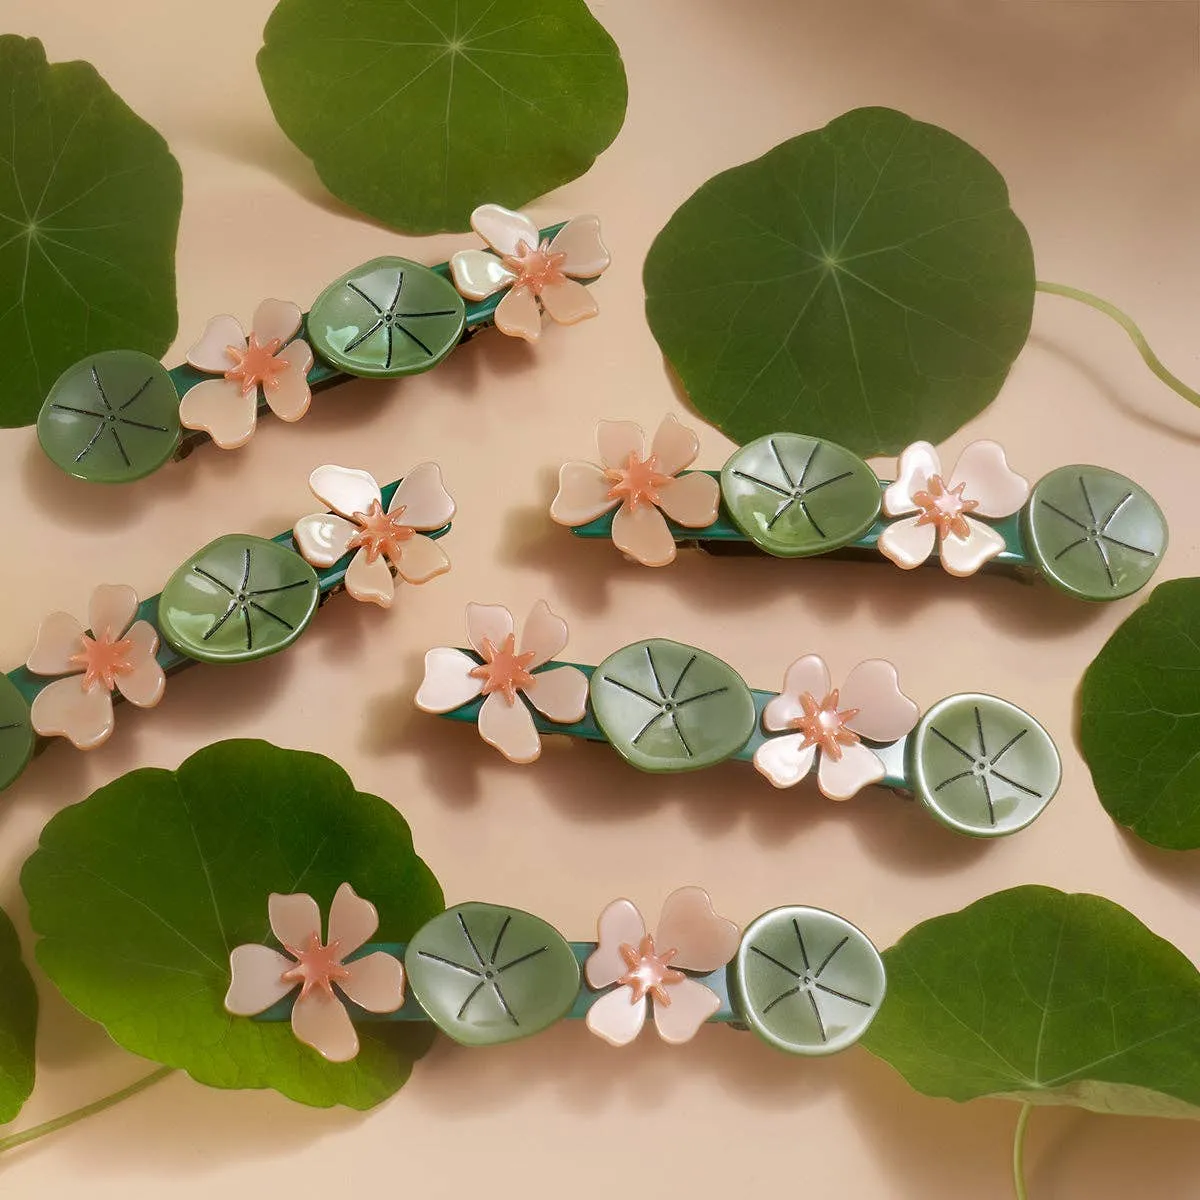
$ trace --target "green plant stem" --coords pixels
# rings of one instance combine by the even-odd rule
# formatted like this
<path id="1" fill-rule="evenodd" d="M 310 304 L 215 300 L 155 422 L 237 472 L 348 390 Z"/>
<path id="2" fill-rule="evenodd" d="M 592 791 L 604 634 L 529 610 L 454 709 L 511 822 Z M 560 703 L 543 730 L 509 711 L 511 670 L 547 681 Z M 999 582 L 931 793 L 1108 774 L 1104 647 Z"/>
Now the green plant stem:
<path id="1" fill-rule="evenodd" d="M 1184 384 L 1180 379 L 1167 369 L 1150 347 L 1145 337 L 1133 320 L 1125 313 L 1110 303 L 1088 292 L 1068 286 L 1039 280 L 1036 284 L 1036 290 L 1069 298 L 1089 306 L 1110 317 L 1124 329 L 1150 370 L 1163 382 L 1174 391 L 1192 404 L 1200 407 L 1200 393 Z"/>
<path id="2" fill-rule="evenodd" d="M 128 1099 L 174 1073 L 175 1068 L 162 1067 L 129 1085 L 98 1100 L 24 1131 L 0 1139 L 0 1154 L 70 1126 L 90 1116 L 103 1111 L 124 1100 Z"/>
<path id="3" fill-rule="evenodd" d="M 1033 1107 L 1032 1103 L 1024 1103 L 1019 1113 L 1014 1133 L 1012 1164 L 1014 1190 L 1017 1200 L 1028 1200 L 1024 1170 L 1024 1152 L 1027 1127 Z"/>

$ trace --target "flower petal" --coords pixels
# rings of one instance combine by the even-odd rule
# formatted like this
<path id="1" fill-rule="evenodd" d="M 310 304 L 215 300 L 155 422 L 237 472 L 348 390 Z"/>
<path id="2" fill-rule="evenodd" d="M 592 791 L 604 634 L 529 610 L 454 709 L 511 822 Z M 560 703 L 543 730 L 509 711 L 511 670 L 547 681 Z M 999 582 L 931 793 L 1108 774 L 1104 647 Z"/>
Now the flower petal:
<path id="1" fill-rule="evenodd" d="M 645 921 L 637 907 L 627 899 L 622 898 L 613 901 L 604 908 L 597 921 L 597 947 L 585 962 L 585 977 L 590 987 L 598 989 L 608 986 L 625 974 L 628 969 L 620 952 L 621 945 L 638 946 L 647 933 Z"/>
<path id="2" fill-rule="evenodd" d="M 599 275 L 610 265 L 611 257 L 601 238 L 599 217 L 587 214 L 573 217 L 554 235 L 549 248 L 552 253 L 562 253 L 567 255 L 561 267 L 565 274 L 578 278 L 592 278 Z"/>
<path id="3" fill-rule="evenodd" d="M 754 767 L 777 788 L 787 788 L 795 785 L 810 772 L 816 752 L 815 745 L 804 746 L 804 737 L 801 733 L 766 739 L 753 754 Z"/>
<path id="4" fill-rule="evenodd" d="M 913 569 L 924 563 L 932 553 L 936 538 L 936 529 L 932 523 L 919 524 L 920 517 L 909 517 L 886 525 L 878 537 L 877 547 L 884 556 L 903 569 Z"/>
<path id="5" fill-rule="evenodd" d="M 415 704 L 420 710 L 431 713 L 443 713 L 451 711 L 476 698 L 482 690 L 483 681 L 469 674 L 478 664 L 459 649 L 447 647 L 438 647 L 428 651 L 425 656 L 424 678 L 415 698 Z"/>
<path id="6" fill-rule="evenodd" d="M 556 656 L 567 645 L 568 629 L 566 620 L 552 612 L 545 600 L 539 600 L 533 607 L 525 621 L 519 647 L 521 653 L 533 651 L 534 657 L 527 668 L 533 670 Z"/>
<path id="7" fill-rule="evenodd" d="M 138 607 L 138 598 L 134 588 L 123 584 L 101 584 L 94 589 L 89 601 L 88 615 L 90 631 L 97 637 L 106 633 L 114 640 L 119 638 L 132 623 Z"/>
<path id="8" fill-rule="evenodd" d="M 375 934 L 379 924 L 377 909 L 374 904 L 358 895 L 350 883 L 344 882 L 338 887 L 331 904 L 328 923 L 328 943 L 338 942 L 338 954 L 343 960 L 361 947 Z"/>
<path id="9" fill-rule="evenodd" d="M 478 729 L 483 740 L 497 749 L 510 761 L 519 764 L 527 764 L 536 760 L 541 754 L 541 742 L 531 714 L 519 697 L 513 703 L 509 702 L 502 692 L 492 692 L 485 699 L 478 717 Z"/>
<path id="10" fill-rule="evenodd" d="M 455 288 L 468 300 L 479 301 L 510 285 L 518 278 L 517 274 L 503 264 L 502 259 L 491 253 L 476 248 L 455 253 L 450 260 L 450 269 Z"/>
<path id="11" fill-rule="evenodd" d="M 918 506 L 913 499 L 914 493 L 927 489 L 930 476 L 942 474 L 940 460 L 934 447 L 929 442 L 919 441 L 904 449 L 898 461 L 897 479 L 885 491 L 882 503 L 884 513 L 889 516 L 901 515 L 917 511 Z"/>
<path id="12" fill-rule="evenodd" d="M 344 517 L 350 518 L 357 512 L 366 512 L 373 502 L 382 503 L 381 491 L 374 477 L 362 470 L 327 464 L 317 468 L 310 474 L 309 485 L 314 495 L 325 504 Z"/>
<path id="13" fill-rule="evenodd" d="M 312 350 L 304 340 L 296 339 L 280 350 L 274 359 L 287 363 L 287 368 L 267 381 L 263 389 L 266 402 L 273 413 L 282 420 L 292 422 L 300 420 L 308 411 L 311 401 L 311 390 L 307 381 L 307 373 L 313 362 Z"/>
<path id="14" fill-rule="evenodd" d="M 266 946 L 255 944 L 245 944 L 234 948 L 230 954 L 231 983 L 224 999 L 224 1008 L 233 1015 L 244 1016 L 256 1015 L 271 1007 L 296 987 L 296 983 L 283 980 L 282 975 L 296 965 L 293 960 Z"/>
<path id="15" fill-rule="evenodd" d="M 310 895 L 299 893 L 286 894 L 270 893 L 268 900 L 268 910 L 271 929 L 277 940 L 285 947 L 301 948 L 312 935 L 321 936 L 322 929 L 320 912 L 316 902 Z"/>
<path id="16" fill-rule="evenodd" d="M 659 426 L 654 436 L 650 453 L 656 457 L 656 467 L 659 472 L 673 476 L 691 465 L 699 454 L 699 441 L 695 432 L 678 421 L 673 414 L 667 414 Z"/>
<path id="17" fill-rule="evenodd" d="M 381 555 L 370 561 L 364 549 L 360 549 L 351 560 L 345 576 L 345 586 L 348 593 L 356 600 L 375 604 L 384 608 L 390 607 L 394 599 L 395 583 L 386 559 Z"/>
<path id="18" fill-rule="evenodd" d="M 300 327 L 302 319 L 301 309 L 293 302 L 269 298 L 263 300 L 256 309 L 252 321 L 252 330 L 261 345 L 276 339 L 283 345 L 294 337 Z"/>
<path id="19" fill-rule="evenodd" d="M 950 487 L 965 483 L 964 496 L 979 503 L 974 513 L 982 517 L 999 518 L 1017 512 L 1028 498 L 1030 488 L 1029 481 L 1009 468 L 1003 446 L 992 440 L 979 440 L 968 445 L 961 454 L 951 476 Z"/>
<path id="20" fill-rule="evenodd" d="M 547 283 L 539 289 L 538 296 L 545 312 L 559 324 L 572 325 L 597 315 L 599 310 L 595 299 L 587 287 L 571 278 L 555 282 Z"/>
<path id="21" fill-rule="evenodd" d="M 378 1013 L 393 1012 L 400 1008 L 404 1000 L 405 978 L 404 968 L 397 958 L 383 951 L 378 951 L 344 965 L 350 972 L 349 978 L 338 982 L 338 987 L 354 1003 L 369 1011 Z"/>
<path id="22" fill-rule="evenodd" d="M 627 985 L 614 990 L 595 1001 L 587 1011 L 586 1024 L 589 1030 L 613 1046 L 624 1046 L 633 1041 L 641 1031 L 645 1020 L 647 1001 L 644 996 L 639 1000 L 634 999 L 634 989 Z"/>
<path id="23" fill-rule="evenodd" d="M 601 464 L 605 468 L 625 468 L 630 455 L 634 455 L 640 462 L 645 456 L 645 435 L 641 427 L 632 421 L 600 420 L 596 427 L 596 438 Z"/>
<path id="24" fill-rule="evenodd" d="M 116 676 L 116 686 L 126 700 L 139 707 L 146 708 L 153 707 L 159 703 L 165 691 L 165 674 L 155 657 L 159 642 L 157 630 L 149 622 L 141 620 L 136 622 L 128 629 L 126 636 L 132 644 L 128 658 L 133 670 Z"/>
<path id="25" fill-rule="evenodd" d="M 563 666 L 534 675 L 534 684 L 524 689 L 524 694 L 536 708 L 552 721 L 565 724 L 582 720 L 587 710 L 588 680 L 582 671 L 572 666 Z"/>
<path id="26" fill-rule="evenodd" d="M 660 1037 L 669 1044 L 682 1044 L 692 1039 L 706 1020 L 720 1008 L 721 998 L 711 989 L 696 980 L 686 978 L 667 987 L 671 1002 L 668 1006 L 654 1002 L 654 1019 Z"/>
<path id="27" fill-rule="evenodd" d="M 560 467 L 558 491 L 550 508 L 550 517 L 558 523 L 569 527 L 588 523 L 615 507 L 621 501 L 609 495 L 612 484 L 602 469 L 594 464 L 581 461 L 571 461 Z"/>
<path id="28" fill-rule="evenodd" d="M 830 675 L 826 662 L 818 655 L 810 654 L 793 661 L 786 670 L 781 693 L 768 702 L 763 712 L 763 725 L 766 730 L 776 732 L 790 728 L 792 721 L 804 715 L 800 697 L 807 693 L 820 700 L 829 694 L 831 686 Z"/>
<path id="29" fill-rule="evenodd" d="M 470 223 L 475 232 L 501 255 L 515 255 L 521 242 L 533 250 L 540 244 L 540 230 L 527 215 L 496 204 L 484 204 L 476 208 L 471 214 Z"/>
<path id="30" fill-rule="evenodd" d="M 673 948 L 677 952 L 670 965 L 681 970 L 711 972 L 729 962 L 736 952 L 740 938 L 739 929 L 734 923 L 715 914 L 709 893 L 697 886 L 685 886 L 675 890 L 666 898 L 655 936 L 656 947 L 660 953 Z"/>
<path id="31" fill-rule="evenodd" d="M 1002 535 L 990 526 L 968 517 L 966 521 L 969 531 L 967 538 L 960 538 L 952 533 L 941 540 L 939 551 L 942 565 L 947 572 L 958 577 L 966 577 L 978 571 L 986 562 L 995 557 L 1005 549 L 1005 541 Z"/>
<path id="32" fill-rule="evenodd" d="M 842 709 L 859 709 L 858 714 L 847 722 L 848 728 L 866 738 L 880 742 L 893 742 L 906 735 L 915 725 L 920 715 L 919 707 L 900 690 L 896 668 L 887 660 L 873 659 L 861 662 L 850 672 L 839 692 L 839 704 Z"/>
<path id="33" fill-rule="evenodd" d="M 201 337 L 187 352 L 186 361 L 196 369 L 212 374 L 223 374 L 234 366 L 235 361 L 228 352 L 228 347 L 233 346 L 239 350 L 245 350 L 247 343 L 245 333 L 239 321 L 231 315 L 223 314 L 210 319 Z"/>
<path id="34" fill-rule="evenodd" d="M 531 290 L 527 287 L 522 286 L 510 289 L 496 308 L 494 319 L 495 327 L 506 335 L 518 337 L 530 342 L 539 340 L 542 326 L 541 311 Z"/>
<path id="35" fill-rule="evenodd" d="M 651 505 L 641 504 L 636 509 L 627 503 L 623 503 L 614 517 L 612 528 L 612 538 L 615 545 L 625 553 L 647 566 L 664 566 L 674 561 L 676 554 L 676 544 L 661 512 Z"/>
<path id="36" fill-rule="evenodd" d="M 304 516 L 293 526 L 293 538 L 302 557 L 314 567 L 329 568 L 348 552 L 351 539 L 358 531 L 358 527 L 341 516 L 323 513 Z"/>
<path id="37" fill-rule="evenodd" d="M 494 647 L 499 647 L 506 638 L 514 632 L 514 623 L 511 613 L 505 607 L 498 605 L 485 605 L 472 602 L 466 606 L 466 623 L 467 635 L 471 645 L 479 654 L 483 655 L 483 645 L 485 638 Z"/>
<path id="38" fill-rule="evenodd" d="M 663 485 L 660 490 L 660 508 L 669 517 L 680 525 L 690 528 L 705 528 L 717 520 L 720 501 L 720 490 L 716 479 L 704 472 L 693 472 L 678 477 Z"/>
<path id="39" fill-rule="evenodd" d="M 353 1059 L 359 1051 L 359 1041 L 346 1009 L 340 1000 L 331 997 L 321 989 L 315 989 L 307 995 L 298 997 L 292 1010 L 291 1027 L 297 1039 L 310 1046 L 330 1062 L 344 1062 Z"/>
<path id="40" fill-rule="evenodd" d="M 435 540 L 422 534 L 415 534 L 400 545 L 394 560 L 399 575 L 407 582 L 416 585 L 422 584 L 450 570 L 450 558 Z"/>
<path id="41" fill-rule="evenodd" d="M 404 506 L 403 521 L 409 527 L 423 531 L 439 529 L 452 519 L 456 511 L 456 504 L 445 488 L 440 467 L 435 461 L 417 464 L 401 480 L 388 507 L 390 513 L 396 512 L 400 506 Z"/>
<path id="42" fill-rule="evenodd" d="M 835 761 L 830 754 L 822 753 L 818 766 L 818 785 L 821 792 L 828 798 L 841 801 L 849 799 L 864 787 L 884 778 L 885 768 L 881 759 L 863 744 L 857 744 L 842 747 L 842 757 Z"/>
<path id="43" fill-rule="evenodd" d="M 255 392 L 245 393 L 237 382 L 220 378 L 200 382 L 186 392 L 180 402 L 179 417 L 181 425 L 185 428 L 207 432 L 220 449 L 236 449 L 247 443 L 255 431 L 257 420 L 257 396 Z"/>
<path id="44" fill-rule="evenodd" d="M 78 669 L 69 659 L 80 652 L 84 628 L 76 618 L 68 613 L 60 611 L 51 613 L 42 620 L 37 633 L 35 644 L 26 661 L 26 668 L 37 675 L 50 676 L 67 674 Z"/>
<path id="45" fill-rule="evenodd" d="M 56 680 L 49 684 L 36 695 L 31 706 L 31 725 L 38 734 L 45 737 L 64 736 L 79 750 L 90 750 L 104 743 L 110 736 L 115 725 L 111 695 L 102 685 L 86 690 L 82 687 L 83 675 L 78 675 Z"/>

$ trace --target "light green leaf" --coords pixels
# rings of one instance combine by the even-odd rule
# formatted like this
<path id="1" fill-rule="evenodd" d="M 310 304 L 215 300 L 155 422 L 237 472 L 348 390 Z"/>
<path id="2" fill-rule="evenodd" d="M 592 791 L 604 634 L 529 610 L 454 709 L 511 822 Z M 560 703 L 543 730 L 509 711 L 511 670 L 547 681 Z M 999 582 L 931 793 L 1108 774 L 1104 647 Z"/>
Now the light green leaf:
<path id="1" fill-rule="evenodd" d="M 399 1089 L 432 1036 L 432 1028 L 385 1022 L 359 1026 L 360 1054 L 348 1063 L 332 1064 L 294 1038 L 289 1025 L 227 1015 L 222 1001 L 229 984 L 229 951 L 239 944 L 269 942 L 268 893 L 308 892 L 326 915 L 334 892 L 343 881 L 377 906 L 380 919 L 377 941 L 405 941 L 444 905 L 437 882 L 413 849 L 408 826 L 393 808 L 380 798 L 356 791 L 343 769 L 324 757 L 246 740 L 217 743 L 194 754 L 174 772 L 147 768 L 127 774 L 52 818 L 21 874 L 42 966 L 70 1003 L 105 1027 L 114 1040 L 136 1054 L 184 1070 L 201 1083 L 228 1088 L 273 1088 L 308 1105 L 370 1108 Z"/>
<path id="2" fill-rule="evenodd" d="M 1080 744 L 1101 802 L 1113 818 L 1147 841 L 1170 850 L 1200 848 L 1200 578 L 1184 578 L 1158 585 L 1148 600 L 1118 628 L 1088 668 L 1081 687 Z"/>
<path id="3" fill-rule="evenodd" d="M 1047 887 L 1023 886 L 985 897 L 961 911 L 922 922 L 884 954 L 889 989 L 882 1011 L 863 1040 L 868 1049 L 892 1064 L 917 1091 L 961 1101 L 987 1096 L 1044 1104 L 1074 1105 L 1102 1112 L 1200 1118 L 1200 974 L 1182 953 L 1112 901 L 1089 894 L 1066 894 Z"/>
<path id="4" fill-rule="evenodd" d="M 982 155 L 949 132 L 886 108 L 852 110 L 820 130 L 785 141 L 755 161 L 733 168 L 708 181 L 678 209 L 652 245 L 644 267 L 647 316 L 654 334 L 699 413 L 740 443 L 783 430 L 834 440 L 861 455 L 894 454 L 917 438 L 939 443 L 992 401 L 1029 333 L 1035 281 L 1032 251 L 1025 229 L 1011 210 L 1004 179 Z"/>
<path id="5" fill-rule="evenodd" d="M 0 240 L 0 353 L 6 365 L 0 376 L 0 426 L 31 424 L 56 378 L 74 362 L 101 349 L 133 349 L 158 357 L 167 349 L 177 329 L 174 252 L 182 199 L 181 173 L 163 138 L 125 104 L 87 62 L 48 64 L 40 41 L 0 35 Z"/>
<path id="6" fill-rule="evenodd" d="M 346 0 L 281 0 L 267 23 L 257 65 L 271 106 L 284 132 L 313 161 L 323 182 L 337 198 L 393 227 L 413 233 L 466 229 L 472 209 L 493 201 L 514 208 L 583 174 L 615 137 L 623 122 L 627 96 L 624 70 L 615 43 L 579 0 Z"/>
<path id="7" fill-rule="evenodd" d="M 0 909 L 0 977 L 3 981 L 0 991 L 0 1123 L 11 1121 L 17 1116 L 33 1088 L 35 1076 L 35 1043 L 38 1012 L 37 994 L 30 974 L 22 959 L 20 943 L 11 921 L 4 911 Z"/>

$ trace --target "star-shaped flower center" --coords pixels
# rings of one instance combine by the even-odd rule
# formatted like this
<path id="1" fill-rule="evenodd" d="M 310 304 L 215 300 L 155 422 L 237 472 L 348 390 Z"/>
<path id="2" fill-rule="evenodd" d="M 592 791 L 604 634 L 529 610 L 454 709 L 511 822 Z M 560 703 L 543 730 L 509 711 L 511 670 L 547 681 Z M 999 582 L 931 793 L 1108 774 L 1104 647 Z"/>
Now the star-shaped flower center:
<path id="1" fill-rule="evenodd" d="M 678 951 L 673 948 L 660 953 L 656 951 L 652 935 L 646 934 L 638 947 L 627 944 L 620 944 L 619 952 L 627 967 L 627 971 L 617 982 L 618 986 L 627 985 L 633 988 L 633 1003 L 640 1001 L 648 994 L 652 995 L 655 1003 L 667 1006 L 672 1002 L 667 988 L 683 981 L 685 977 L 683 973 L 668 966 Z"/>
<path id="2" fill-rule="evenodd" d="M 816 746 L 834 762 L 840 761 L 843 753 L 842 747 L 854 745 L 860 741 L 859 735 L 846 726 L 861 710 L 856 708 L 838 711 L 839 691 L 835 689 L 820 702 L 810 693 L 804 692 L 800 698 L 803 715 L 792 719 L 791 726 L 802 733 L 804 738 L 803 747 Z"/>
<path id="3" fill-rule="evenodd" d="M 351 517 L 359 526 L 359 531 L 352 535 L 348 543 L 348 550 L 363 548 L 368 562 L 372 563 L 383 553 L 394 560 L 400 554 L 400 545 L 414 537 L 414 530 L 401 520 L 407 506 L 401 505 L 392 513 L 384 513 L 380 500 L 373 500 L 366 512 L 354 512 Z"/>
<path id="4" fill-rule="evenodd" d="M 546 286 L 563 282 L 566 277 L 561 269 L 567 258 L 565 252 L 551 253 L 549 239 L 544 239 L 535 249 L 523 241 L 519 242 L 516 253 L 502 256 L 502 263 L 517 275 L 512 288 L 528 287 L 536 297 Z"/>
<path id="5" fill-rule="evenodd" d="M 81 649 L 69 659 L 70 666 L 80 668 L 84 673 L 81 684 L 84 691 L 91 691 L 97 686 L 101 686 L 111 693 L 116 685 L 117 676 L 129 674 L 134 669 L 129 657 L 133 644 L 129 638 L 116 639 L 106 630 L 94 638 L 86 634 L 81 637 Z"/>
<path id="6" fill-rule="evenodd" d="M 254 393 L 261 384 L 265 388 L 273 387 L 278 375 L 287 369 L 288 362 L 275 358 L 283 343 L 276 337 L 260 344 L 256 334 L 252 332 L 244 349 L 233 345 L 227 346 L 226 351 L 234 365 L 224 375 L 225 379 L 239 383 L 243 394 Z"/>
<path id="7" fill-rule="evenodd" d="M 350 970 L 341 963 L 339 940 L 333 940 L 327 945 L 322 945 L 318 933 L 312 932 L 303 948 L 285 946 L 286 951 L 296 960 L 296 965 L 284 972 L 281 977 L 284 982 L 301 984 L 301 999 L 306 998 L 315 988 L 324 991 L 330 999 L 335 999 L 332 983 L 350 978 Z"/>
<path id="8" fill-rule="evenodd" d="M 661 502 L 660 489 L 674 477 L 657 471 L 657 456 L 653 454 L 643 460 L 632 450 L 628 456 L 624 468 L 609 468 L 604 471 L 612 486 L 607 494 L 609 499 L 620 499 L 635 511 L 641 502 L 657 507 Z"/>
<path id="9" fill-rule="evenodd" d="M 509 633 L 498 649 L 487 637 L 483 639 L 481 652 L 486 661 L 471 670 L 469 675 L 483 680 L 482 694 L 486 696 L 497 691 L 502 692 L 510 705 L 517 703 L 517 691 L 526 689 L 535 682 L 534 676 L 526 669 L 535 656 L 534 650 L 518 654 L 515 649 L 515 634 Z"/>
<path id="10" fill-rule="evenodd" d="M 961 483 L 951 490 L 940 475 L 932 475 L 928 482 L 928 489 L 914 493 L 913 500 L 921 510 L 917 525 L 935 524 L 940 539 L 952 534 L 960 538 L 968 538 L 970 530 L 965 515 L 978 507 L 979 501 L 965 498 L 963 494 L 965 483 Z"/>

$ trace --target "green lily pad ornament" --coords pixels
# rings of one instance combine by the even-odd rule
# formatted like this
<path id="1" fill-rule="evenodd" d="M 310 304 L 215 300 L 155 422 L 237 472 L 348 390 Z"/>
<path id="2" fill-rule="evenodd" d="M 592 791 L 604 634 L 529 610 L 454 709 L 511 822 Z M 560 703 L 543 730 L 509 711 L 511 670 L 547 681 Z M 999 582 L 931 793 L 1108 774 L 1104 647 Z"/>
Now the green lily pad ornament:
<path id="1" fill-rule="evenodd" d="M 7 675 L 0 675 L 0 791 L 6 787 L 21 774 L 32 756 L 36 739 L 31 725 L 29 706 L 17 687 Z"/>

